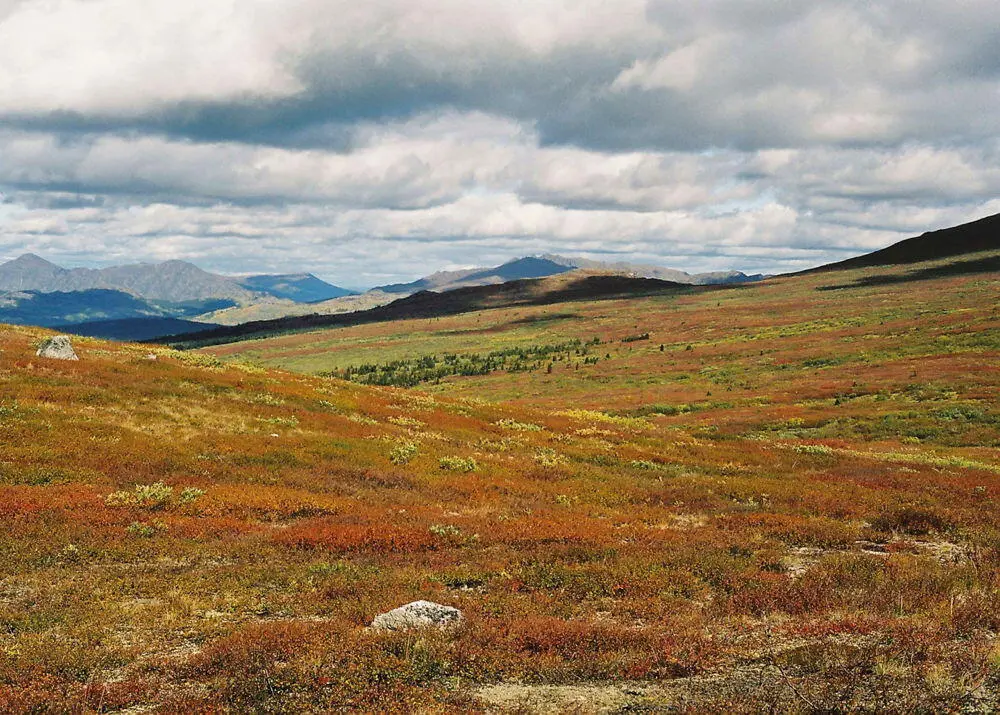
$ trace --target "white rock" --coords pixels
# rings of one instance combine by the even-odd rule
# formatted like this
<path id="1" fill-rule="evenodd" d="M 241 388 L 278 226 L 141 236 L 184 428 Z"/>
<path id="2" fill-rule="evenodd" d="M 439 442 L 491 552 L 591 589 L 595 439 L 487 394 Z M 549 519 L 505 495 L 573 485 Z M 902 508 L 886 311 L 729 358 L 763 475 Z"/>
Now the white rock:
<path id="1" fill-rule="evenodd" d="M 145 360 L 152 361 L 157 361 L 158 357 L 156 353 L 150 353 L 145 356 Z"/>
<path id="2" fill-rule="evenodd" d="M 460 625 L 463 619 L 461 611 L 455 608 L 427 601 L 419 600 L 405 605 L 377 616 L 372 623 L 372 628 L 380 630 L 404 630 L 433 627 L 438 628 L 446 628 Z"/>
<path id="3" fill-rule="evenodd" d="M 70 337 L 66 335 L 56 335 L 44 341 L 36 352 L 37 356 L 46 358 L 64 360 L 79 360 L 72 346 Z"/>

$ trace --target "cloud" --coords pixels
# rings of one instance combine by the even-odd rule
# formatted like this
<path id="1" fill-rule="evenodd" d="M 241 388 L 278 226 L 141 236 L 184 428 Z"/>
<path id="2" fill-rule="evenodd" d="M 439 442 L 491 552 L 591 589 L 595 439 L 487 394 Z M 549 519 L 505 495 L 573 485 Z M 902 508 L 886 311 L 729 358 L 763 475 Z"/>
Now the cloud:
<path id="1" fill-rule="evenodd" d="M 476 264 L 532 252 L 555 251 L 658 262 L 682 268 L 794 269 L 875 248 L 920 231 L 978 217 L 995 209 L 1000 185 L 1000 37 L 992 1 L 972 0 L 946 5 L 908 0 L 747 3 L 743 0 L 510 0 L 387 0 L 371 3 L 318 0 L 0 0 L 0 193 L 0 256 L 31 249 L 83 262 L 135 258 L 188 257 L 228 270 L 316 265 L 333 277 L 411 277 L 445 265 Z"/>
<path id="2" fill-rule="evenodd" d="M 17 3 L 0 25 L 0 115 L 10 123 L 82 130 L 136 128 L 193 138 L 320 146 L 340 142 L 355 122 L 408 118 L 442 109 L 506 116 L 538 129 L 542 142 L 619 150 L 687 150 L 714 147 L 764 148 L 801 144 L 890 144 L 956 132 L 968 138 L 994 136 L 1000 128 L 996 84 L 1000 69 L 1000 33 L 989 20 L 992 2 L 970 0 L 954 7 L 894 0 L 876 4 L 847 0 L 756 4 L 735 0 L 688 1 L 666 0 L 494 2 L 445 0 L 395 0 L 364 4 L 318 0 L 187 0 L 135 3 L 124 0 L 56 0 Z M 977 112 L 955 112 L 954 106 L 976 107 Z"/>

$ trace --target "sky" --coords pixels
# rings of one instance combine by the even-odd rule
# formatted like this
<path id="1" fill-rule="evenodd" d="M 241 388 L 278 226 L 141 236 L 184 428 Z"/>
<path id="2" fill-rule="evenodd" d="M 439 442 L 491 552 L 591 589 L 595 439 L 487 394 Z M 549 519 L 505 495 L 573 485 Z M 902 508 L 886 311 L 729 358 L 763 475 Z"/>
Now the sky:
<path id="1" fill-rule="evenodd" d="M 0 261 L 31 251 L 66 267 L 182 259 L 225 273 L 308 271 L 343 286 L 364 287 L 416 277 L 440 269 L 495 264 L 517 256 L 551 253 L 655 264 L 694 272 L 731 269 L 770 273 L 800 269 L 874 250 L 911 236 L 1000 212 L 1000 25 L 993 0 L 350 0 L 0 0 Z"/>

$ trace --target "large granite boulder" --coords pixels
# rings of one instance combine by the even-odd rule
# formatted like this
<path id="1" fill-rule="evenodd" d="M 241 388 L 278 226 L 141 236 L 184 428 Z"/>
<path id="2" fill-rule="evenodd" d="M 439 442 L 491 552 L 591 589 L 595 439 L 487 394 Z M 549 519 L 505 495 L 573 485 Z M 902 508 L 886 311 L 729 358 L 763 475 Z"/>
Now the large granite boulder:
<path id="1" fill-rule="evenodd" d="M 47 339 L 41 344 L 36 353 L 37 356 L 45 358 L 63 360 L 79 360 L 72 346 L 70 337 L 66 335 L 57 335 Z"/>
<path id="2" fill-rule="evenodd" d="M 388 630 L 395 631 L 425 628 L 446 628 L 460 625 L 463 619 L 462 613 L 458 609 L 428 601 L 420 600 L 405 605 L 377 616 L 372 623 L 372 628 L 379 630 Z"/>

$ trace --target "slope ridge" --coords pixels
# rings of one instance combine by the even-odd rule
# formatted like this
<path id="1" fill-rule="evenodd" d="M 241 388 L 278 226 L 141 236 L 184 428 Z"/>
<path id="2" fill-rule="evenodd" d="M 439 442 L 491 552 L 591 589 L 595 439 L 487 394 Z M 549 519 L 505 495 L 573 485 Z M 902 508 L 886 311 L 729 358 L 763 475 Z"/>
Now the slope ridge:
<path id="1" fill-rule="evenodd" d="M 803 272 L 844 270 L 858 268 L 892 265 L 902 265 L 942 259 L 985 251 L 1000 249 L 1000 214 L 996 214 L 961 225 L 927 232 L 919 236 L 900 241 L 885 248 L 860 256 L 829 264 Z"/>

